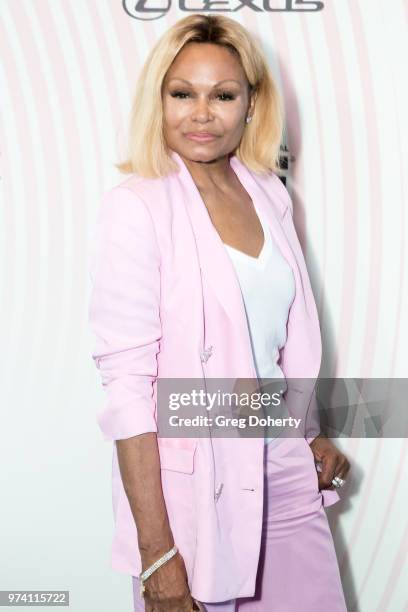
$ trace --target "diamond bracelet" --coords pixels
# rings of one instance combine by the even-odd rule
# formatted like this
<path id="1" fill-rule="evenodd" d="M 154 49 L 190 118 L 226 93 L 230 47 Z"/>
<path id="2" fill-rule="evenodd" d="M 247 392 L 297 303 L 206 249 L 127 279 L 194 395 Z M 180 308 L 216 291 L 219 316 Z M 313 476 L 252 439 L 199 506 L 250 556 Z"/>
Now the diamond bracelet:
<path id="1" fill-rule="evenodd" d="M 145 571 L 140 573 L 139 577 L 140 581 L 140 593 L 141 597 L 144 597 L 145 588 L 144 581 L 156 570 L 167 561 L 175 555 L 178 551 L 177 547 L 173 545 L 173 548 L 156 561 L 148 568 Z"/>

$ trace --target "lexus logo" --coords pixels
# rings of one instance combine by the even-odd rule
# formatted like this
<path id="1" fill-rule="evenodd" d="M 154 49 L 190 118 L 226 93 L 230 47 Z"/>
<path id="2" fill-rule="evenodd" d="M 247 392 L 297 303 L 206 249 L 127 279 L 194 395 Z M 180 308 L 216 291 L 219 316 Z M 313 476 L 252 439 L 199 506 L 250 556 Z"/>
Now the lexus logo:
<path id="1" fill-rule="evenodd" d="M 216 12 L 231 13 L 236 12 L 245 7 L 256 12 L 316 12 L 321 11 L 324 7 L 323 1 L 303 0 L 220 0 L 202 0 L 202 8 L 188 6 L 188 0 L 178 0 L 178 6 L 180 10 L 188 12 Z M 133 18 L 143 20 L 151 20 L 158 19 L 167 14 L 171 7 L 172 0 L 122 0 L 123 8 L 128 15 Z M 223 8 L 218 7 L 220 3 L 224 5 Z"/>

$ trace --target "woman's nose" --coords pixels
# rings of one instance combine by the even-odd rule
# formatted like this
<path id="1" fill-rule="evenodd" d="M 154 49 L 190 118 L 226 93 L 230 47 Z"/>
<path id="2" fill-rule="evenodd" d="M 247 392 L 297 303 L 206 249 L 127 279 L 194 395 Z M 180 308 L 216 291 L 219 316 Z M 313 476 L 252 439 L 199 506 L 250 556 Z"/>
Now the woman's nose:
<path id="1" fill-rule="evenodd" d="M 205 98 L 197 98 L 194 106 L 193 113 L 193 119 L 203 121 L 207 121 L 210 117 L 210 109 L 208 100 Z"/>

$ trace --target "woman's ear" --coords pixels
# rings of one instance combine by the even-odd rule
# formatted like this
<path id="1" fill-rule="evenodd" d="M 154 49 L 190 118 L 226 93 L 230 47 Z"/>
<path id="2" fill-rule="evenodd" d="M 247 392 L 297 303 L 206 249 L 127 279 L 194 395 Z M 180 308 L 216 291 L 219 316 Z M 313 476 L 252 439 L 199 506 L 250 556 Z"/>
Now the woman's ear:
<path id="1" fill-rule="evenodd" d="M 257 92 L 255 88 L 253 87 L 251 87 L 250 92 L 250 102 L 248 110 L 248 114 L 252 116 L 254 112 L 255 107 L 255 103 L 257 95 Z"/>

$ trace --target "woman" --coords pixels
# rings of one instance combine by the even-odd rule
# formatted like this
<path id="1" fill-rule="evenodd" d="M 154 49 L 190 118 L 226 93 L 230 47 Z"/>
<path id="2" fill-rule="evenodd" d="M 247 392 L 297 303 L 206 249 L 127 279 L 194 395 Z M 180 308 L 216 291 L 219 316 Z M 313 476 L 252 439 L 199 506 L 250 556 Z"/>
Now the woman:
<path id="1" fill-rule="evenodd" d="M 129 160 L 119 167 L 131 175 L 104 195 L 93 242 L 90 322 L 97 338 L 93 355 L 109 399 L 98 420 L 106 440 L 113 441 L 113 498 L 116 527 L 112 550 L 112 568 L 133 575 L 134 610 L 190 612 L 197 603 L 207 610 L 342 611 L 346 610 L 333 543 L 324 508 L 340 499 L 334 487 L 342 484 L 350 467 L 346 457 L 327 439 L 320 435 L 313 391 L 321 360 L 321 340 L 316 308 L 302 252 L 293 226 L 291 197 L 276 174 L 282 127 L 280 99 L 261 50 L 242 26 L 226 17 L 195 15 L 178 21 L 158 42 L 147 59 L 139 81 L 133 107 Z M 294 419 L 284 435 L 271 428 L 263 435 L 218 436 L 185 429 L 175 438 L 166 424 L 167 411 L 158 405 L 158 381 L 202 382 L 207 392 L 213 380 L 241 391 L 262 380 L 279 380 L 280 411 Z M 316 471 L 315 462 L 321 462 L 321 474 Z M 303 428 L 294 433 L 293 421 Z"/>

